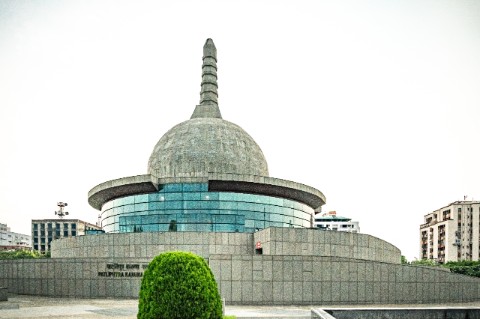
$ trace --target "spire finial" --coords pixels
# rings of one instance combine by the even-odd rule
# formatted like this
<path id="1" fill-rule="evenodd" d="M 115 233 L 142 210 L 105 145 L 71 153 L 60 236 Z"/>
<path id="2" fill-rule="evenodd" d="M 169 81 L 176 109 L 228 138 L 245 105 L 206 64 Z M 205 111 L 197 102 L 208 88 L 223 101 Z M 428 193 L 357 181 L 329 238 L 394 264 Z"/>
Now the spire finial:
<path id="1" fill-rule="evenodd" d="M 222 118 L 218 106 L 218 99 L 217 68 L 217 51 L 212 39 L 208 37 L 203 47 L 202 81 L 201 84 L 200 101 L 200 105 L 197 105 L 191 118 L 203 118 L 207 117 L 214 118 Z"/>
<path id="2" fill-rule="evenodd" d="M 217 91 L 218 87 L 217 83 L 216 48 L 211 38 L 207 39 L 203 48 L 203 59 L 202 72 L 201 95 L 200 104 L 218 104 L 218 95 Z"/>

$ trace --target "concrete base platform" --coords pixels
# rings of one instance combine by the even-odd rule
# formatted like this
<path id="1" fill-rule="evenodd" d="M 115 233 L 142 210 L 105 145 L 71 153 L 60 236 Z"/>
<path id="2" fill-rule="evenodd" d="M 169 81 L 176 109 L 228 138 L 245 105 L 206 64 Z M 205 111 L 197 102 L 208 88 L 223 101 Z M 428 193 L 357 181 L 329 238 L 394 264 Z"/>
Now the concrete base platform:
<path id="1" fill-rule="evenodd" d="M 16 309 L 2 309 L 0 312 L 0 319 L 30 318 L 51 319 L 67 318 L 104 319 L 135 319 L 138 308 L 138 300 L 134 299 L 127 300 L 107 299 L 86 299 L 54 298 L 20 295 L 10 295 L 8 304 L 19 307 Z M 320 305 L 304 306 L 295 307 L 291 306 L 232 306 L 226 305 L 226 315 L 234 315 L 239 319 L 251 318 L 286 319 L 311 318 L 311 312 L 312 308 L 327 308 Z M 456 308 L 460 307 L 467 308 L 480 308 L 480 301 L 475 303 L 461 304 L 435 305 L 402 305 L 402 308 L 429 308 L 433 307 Z M 363 308 L 384 308 L 389 305 L 367 305 Z M 328 308 L 346 309 L 350 307 L 345 306 L 329 306 Z M 400 308 L 397 304 L 386 308 Z"/>
<path id="2" fill-rule="evenodd" d="M 3 301 L 1 302 L 0 303 L 0 310 L 13 309 L 19 309 L 19 307 L 18 303 L 15 303 Z"/>
<path id="3" fill-rule="evenodd" d="M 312 309 L 311 318 L 322 319 L 365 319 L 378 318 L 401 319 L 443 319 L 447 318 L 458 319 L 480 319 L 480 307 L 475 306 L 433 307 L 419 307 L 418 305 L 414 307 L 368 308 L 348 308 L 334 309 L 330 308 L 318 309 Z"/>

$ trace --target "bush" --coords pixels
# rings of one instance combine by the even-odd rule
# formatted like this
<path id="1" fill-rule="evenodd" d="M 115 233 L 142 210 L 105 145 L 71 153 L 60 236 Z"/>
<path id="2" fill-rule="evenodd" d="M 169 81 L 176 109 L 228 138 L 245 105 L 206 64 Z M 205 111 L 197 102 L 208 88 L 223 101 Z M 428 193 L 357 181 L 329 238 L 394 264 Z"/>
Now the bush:
<path id="1" fill-rule="evenodd" d="M 451 272 L 456 273 L 462 274 L 475 277 L 480 277 L 480 262 L 478 261 L 460 261 L 456 262 L 448 262 L 443 266 L 449 268 Z"/>
<path id="2" fill-rule="evenodd" d="M 222 318 L 222 303 L 214 276 L 204 259 L 194 254 L 186 252 L 166 252 L 155 257 L 149 264 L 144 273 L 141 283 L 137 318 L 142 319 L 165 318 Z"/>
<path id="3" fill-rule="evenodd" d="M 14 251 L 1 251 L 0 254 L 0 259 L 24 259 L 45 258 L 50 258 L 50 252 L 46 253 L 47 254 L 42 254 L 37 251 L 33 250 L 32 251 L 28 250 L 16 250 Z"/>

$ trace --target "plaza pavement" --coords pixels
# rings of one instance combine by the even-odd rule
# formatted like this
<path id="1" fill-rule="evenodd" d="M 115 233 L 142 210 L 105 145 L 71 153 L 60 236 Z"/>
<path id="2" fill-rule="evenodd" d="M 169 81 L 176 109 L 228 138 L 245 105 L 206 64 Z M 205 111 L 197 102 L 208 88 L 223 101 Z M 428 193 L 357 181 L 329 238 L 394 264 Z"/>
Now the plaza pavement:
<path id="1" fill-rule="evenodd" d="M 46 297 L 19 295 L 10 295 L 8 302 L 0 302 L 0 319 L 31 318 L 49 319 L 66 318 L 84 318 L 123 319 L 136 318 L 138 302 L 139 300 L 89 299 L 52 298 Z M 235 315 L 238 319 L 247 318 L 267 318 L 271 319 L 286 318 L 310 318 L 310 308 L 319 308 L 319 305 L 304 306 L 230 306 L 226 305 L 226 315 Z M 442 304 L 428 305 L 428 307 L 480 307 L 480 300 L 479 302 L 458 304 Z M 368 305 L 364 307 L 422 307 L 422 305 Z M 348 305 L 338 306 L 330 306 L 329 304 L 328 308 L 342 307 L 349 307 Z M 357 305 L 356 308 L 361 307 Z"/>
<path id="2" fill-rule="evenodd" d="M 138 306 L 138 300 L 94 299 L 83 299 L 55 298 L 21 295 L 10 295 L 8 302 L 0 302 L 0 319 L 30 318 L 43 319 L 72 318 L 125 319 L 136 318 Z M 300 307 L 267 307 L 245 306 L 226 306 L 226 315 L 235 315 L 238 319 L 245 318 L 310 318 L 310 307 L 306 306 Z"/>

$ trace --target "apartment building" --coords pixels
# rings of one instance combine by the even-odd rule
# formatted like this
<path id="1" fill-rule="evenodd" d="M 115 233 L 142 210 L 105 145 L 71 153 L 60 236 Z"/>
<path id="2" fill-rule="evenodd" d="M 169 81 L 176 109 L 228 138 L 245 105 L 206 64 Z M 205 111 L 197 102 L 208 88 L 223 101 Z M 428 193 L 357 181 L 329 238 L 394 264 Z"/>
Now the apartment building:
<path id="1" fill-rule="evenodd" d="M 420 225 L 420 259 L 431 259 L 440 263 L 444 263 L 449 261 L 476 260 L 480 259 L 479 243 L 480 237 L 480 201 L 456 201 L 446 206 L 436 210 L 424 216 L 424 224 Z"/>
<path id="2" fill-rule="evenodd" d="M 0 250 L 8 250 L 31 249 L 31 239 L 30 235 L 12 232 L 10 228 L 5 224 L 0 223 Z"/>
<path id="3" fill-rule="evenodd" d="M 101 231 L 101 227 L 89 223 L 78 219 L 44 219 L 40 220 L 32 220 L 32 243 L 33 249 L 43 253 L 50 251 L 50 247 L 52 240 L 67 237 L 73 237 L 83 235 L 92 231 Z"/>
<path id="4" fill-rule="evenodd" d="M 351 218 L 344 217 L 336 215 L 336 211 L 332 211 L 323 214 L 317 213 L 314 218 L 314 228 L 318 228 L 323 230 L 344 231 L 349 232 L 356 233 L 360 232 L 359 221 L 352 221 Z"/>

